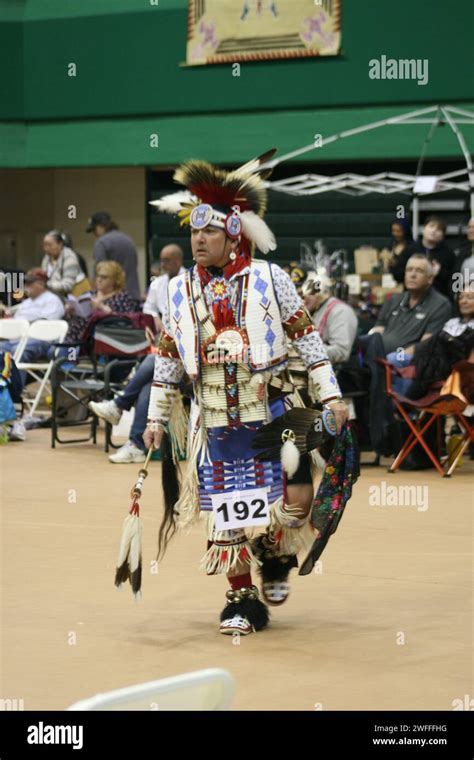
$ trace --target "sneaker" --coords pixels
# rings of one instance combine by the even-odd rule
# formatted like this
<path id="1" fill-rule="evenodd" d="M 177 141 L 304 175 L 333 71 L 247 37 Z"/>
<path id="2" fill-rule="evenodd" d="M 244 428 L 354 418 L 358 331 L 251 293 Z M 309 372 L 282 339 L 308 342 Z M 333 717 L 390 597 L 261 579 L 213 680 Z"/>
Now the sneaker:
<path id="1" fill-rule="evenodd" d="M 110 401 L 97 402 L 91 401 L 88 405 L 89 409 L 97 416 L 103 419 L 113 425 L 117 425 L 121 418 L 122 414 L 122 410 L 118 408 L 114 401 L 110 399 Z"/>
<path id="2" fill-rule="evenodd" d="M 232 635 L 237 632 L 241 635 L 247 635 L 253 632 L 254 629 L 247 618 L 236 614 L 231 618 L 225 619 L 220 623 L 219 632 L 225 635 Z"/>
<path id="3" fill-rule="evenodd" d="M 10 430 L 9 437 L 9 441 L 26 441 L 26 429 L 24 423 L 20 420 L 16 420 Z"/>
<path id="4" fill-rule="evenodd" d="M 141 463 L 145 462 L 146 458 L 145 452 L 139 448 L 132 442 L 129 441 L 118 449 L 115 454 L 109 456 L 109 461 L 112 463 Z"/>

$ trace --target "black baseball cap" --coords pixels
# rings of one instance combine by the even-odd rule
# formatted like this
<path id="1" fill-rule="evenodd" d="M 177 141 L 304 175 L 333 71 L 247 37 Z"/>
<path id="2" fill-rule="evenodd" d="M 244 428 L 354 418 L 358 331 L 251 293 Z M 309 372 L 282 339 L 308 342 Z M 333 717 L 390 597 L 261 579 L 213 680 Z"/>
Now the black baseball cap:
<path id="1" fill-rule="evenodd" d="M 97 225 L 101 225 L 105 226 L 109 224 L 111 220 L 111 216 L 108 212 L 102 211 L 100 212 L 96 212 L 90 217 L 88 221 L 88 225 L 85 231 L 88 233 L 93 231 Z"/>

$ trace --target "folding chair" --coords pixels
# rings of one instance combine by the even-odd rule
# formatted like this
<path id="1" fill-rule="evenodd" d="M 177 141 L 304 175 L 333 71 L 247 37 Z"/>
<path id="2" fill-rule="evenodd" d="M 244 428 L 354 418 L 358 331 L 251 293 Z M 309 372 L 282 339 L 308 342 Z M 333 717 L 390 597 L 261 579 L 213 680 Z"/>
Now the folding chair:
<path id="1" fill-rule="evenodd" d="M 27 320 L 21 319 L 0 319 L 0 341 L 4 340 L 13 341 L 19 341 L 18 345 L 13 355 L 14 362 L 17 362 L 23 350 L 30 324 Z"/>
<path id="2" fill-rule="evenodd" d="M 137 360 L 122 360 L 115 359 L 102 365 L 98 364 L 94 357 L 81 360 L 76 364 L 72 364 L 67 357 L 60 357 L 54 362 L 51 377 L 52 396 L 51 447 L 55 449 L 56 443 L 65 444 L 86 442 L 90 440 L 95 444 L 97 439 L 98 418 L 90 410 L 88 405 L 91 400 L 109 398 L 122 389 L 124 381 L 113 382 L 113 372 L 118 367 L 123 367 L 131 371 Z M 59 433 L 61 428 L 82 426 L 89 425 L 88 437 L 61 439 Z M 105 451 L 109 451 L 110 436 L 106 427 L 105 446 Z"/>
<path id="3" fill-rule="evenodd" d="M 67 708 L 68 711 L 104 711 L 108 710 L 123 711 L 139 710 L 180 711 L 220 711 L 229 710 L 235 690 L 234 681 L 230 673 L 222 669 L 214 668 L 189 673 L 136 685 L 96 695 L 90 698 L 76 702 Z"/>
<path id="4" fill-rule="evenodd" d="M 21 359 L 27 345 L 29 339 L 33 339 L 46 341 L 52 344 L 59 344 L 63 342 L 68 329 L 68 323 L 64 320 L 38 320 L 30 324 L 27 334 L 23 339 L 22 351 L 17 362 L 17 366 L 20 371 L 25 371 L 35 379 L 40 385 L 33 400 L 25 398 L 25 404 L 30 407 L 29 411 L 32 416 L 34 414 L 46 388 L 50 389 L 49 379 L 53 366 L 54 359 L 41 362 L 22 362 Z"/>
<path id="5" fill-rule="evenodd" d="M 386 392 L 393 402 L 398 413 L 409 427 L 410 434 L 390 467 L 388 472 L 396 472 L 404 460 L 412 450 L 416 444 L 420 444 L 440 475 L 447 477 L 451 476 L 466 449 L 474 439 L 474 427 L 462 413 L 468 405 L 455 395 L 440 395 L 440 389 L 444 383 L 435 383 L 423 398 L 415 400 L 409 399 L 394 390 L 392 384 L 392 375 L 396 374 L 401 377 L 408 377 L 413 368 L 398 369 L 385 360 L 377 358 L 377 362 L 385 368 Z M 434 453 L 428 445 L 424 437 L 429 428 L 436 422 L 438 433 L 438 443 L 440 438 L 442 418 L 448 415 L 455 417 L 464 433 L 463 437 L 449 459 L 443 463 L 440 456 L 436 457 Z M 416 415 L 413 420 L 408 411 Z"/>
<path id="6" fill-rule="evenodd" d="M 111 398 L 122 389 L 128 380 L 130 373 L 144 355 L 149 346 L 145 330 L 134 326 L 129 315 L 110 315 L 95 323 L 88 342 L 77 344 L 76 349 L 89 352 L 76 363 L 72 364 L 65 356 L 54 363 L 52 379 L 52 449 L 57 442 L 62 444 L 85 442 L 91 439 L 95 444 L 98 418 L 89 411 L 88 404 L 91 400 Z M 90 425 L 88 438 L 60 439 L 58 431 L 62 427 L 71 427 L 86 424 Z M 106 422 L 105 427 L 105 451 L 109 452 L 109 447 L 117 448 L 112 441 L 112 426 Z M 78 419 L 69 419 L 75 412 L 80 414 Z"/>

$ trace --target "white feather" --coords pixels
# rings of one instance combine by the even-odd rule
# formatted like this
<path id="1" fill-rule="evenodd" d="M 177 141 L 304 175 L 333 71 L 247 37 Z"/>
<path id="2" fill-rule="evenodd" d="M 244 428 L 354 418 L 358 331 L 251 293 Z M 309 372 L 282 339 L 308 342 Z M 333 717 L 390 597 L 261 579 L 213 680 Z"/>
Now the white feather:
<path id="1" fill-rule="evenodd" d="M 256 214 L 252 211 L 245 211 L 240 214 L 242 225 L 242 232 L 250 241 L 254 242 L 259 251 L 265 254 L 276 249 L 276 241 L 272 232 L 266 223 Z"/>
<path id="2" fill-rule="evenodd" d="M 281 463 L 283 468 L 286 472 L 288 478 L 293 477 L 299 466 L 300 458 L 300 454 L 298 449 L 292 441 L 286 440 L 281 449 Z"/>
<path id="3" fill-rule="evenodd" d="M 197 198 L 188 191 L 177 191 L 179 192 L 164 196 L 158 200 L 149 202 L 150 204 L 154 206 L 163 213 L 176 214 L 184 208 L 187 204 L 197 202 Z"/>

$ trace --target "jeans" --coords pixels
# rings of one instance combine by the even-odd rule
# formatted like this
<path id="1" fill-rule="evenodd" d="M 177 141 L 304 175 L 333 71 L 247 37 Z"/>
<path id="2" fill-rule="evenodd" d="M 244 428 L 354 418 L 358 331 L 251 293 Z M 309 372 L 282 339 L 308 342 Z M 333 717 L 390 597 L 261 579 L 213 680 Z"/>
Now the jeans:
<path id="1" fill-rule="evenodd" d="M 404 378 L 394 375 L 392 378 L 392 386 L 396 393 L 402 395 L 406 395 L 406 393 L 413 381 L 411 378 Z M 395 351 L 388 354 L 386 358 L 389 363 L 398 368 L 408 367 L 413 362 L 413 357 L 398 358 L 399 351 Z"/>
<path id="2" fill-rule="evenodd" d="M 116 397 L 114 401 L 118 408 L 122 410 L 130 410 L 135 404 L 135 412 L 134 419 L 130 433 L 130 440 L 139 448 L 144 450 L 144 444 L 142 438 L 147 422 L 150 391 L 154 373 L 155 358 L 155 354 L 149 354 L 142 362 L 133 377 L 127 385 L 121 395 Z"/>

